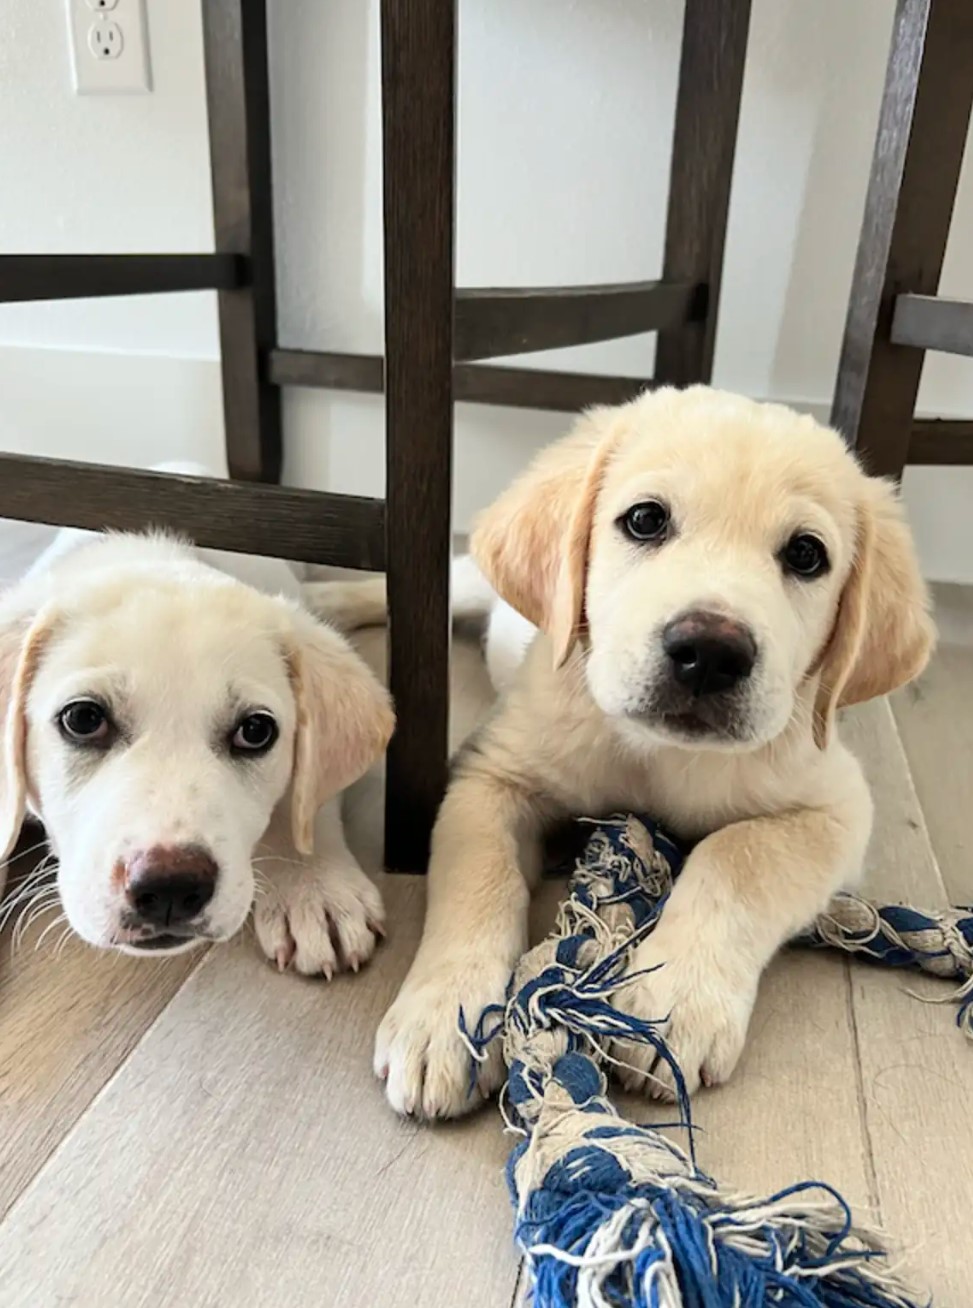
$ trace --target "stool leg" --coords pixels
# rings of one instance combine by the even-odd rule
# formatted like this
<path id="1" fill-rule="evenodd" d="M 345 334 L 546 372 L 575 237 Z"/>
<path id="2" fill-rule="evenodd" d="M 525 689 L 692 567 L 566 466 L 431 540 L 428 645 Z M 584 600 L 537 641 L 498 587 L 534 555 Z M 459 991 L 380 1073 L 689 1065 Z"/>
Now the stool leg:
<path id="1" fill-rule="evenodd" d="M 449 563 L 451 546 L 452 344 L 454 241 L 455 0 L 381 0 L 384 173 L 387 518 L 386 523 L 391 685 L 399 722 L 388 752 L 385 813 L 387 866 L 398 871 L 425 871 L 431 827 L 447 778 L 449 637 Z"/>
<path id="2" fill-rule="evenodd" d="M 895 300 L 900 293 L 933 294 L 937 291 L 973 101 L 973 7 L 968 0 L 898 0 L 878 130 L 844 334 L 831 419 L 875 475 L 901 476 L 906 461 L 924 354 L 921 349 L 892 345 L 890 336 Z"/>
<path id="3" fill-rule="evenodd" d="M 250 276 L 248 285 L 218 294 L 226 452 L 231 478 L 276 483 L 280 479 L 282 452 L 280 392 L 265 375 L 265 356 L 276 344 L 276 306 L 270 142 L 270 113 L 265 0 L 208 0 L 202 5 L 216 251 L 248 256 Z"/>
<path id="4" fill-rule="evenodd" d="M 672 155 L 663 276 L 667 279 L 695 281 L 708 287 L 706 318 L 658 333 L 655 381 L 680 386 L 711 379 L 727 219 L 750 14 L 750 0 L 686 0 Z"/>

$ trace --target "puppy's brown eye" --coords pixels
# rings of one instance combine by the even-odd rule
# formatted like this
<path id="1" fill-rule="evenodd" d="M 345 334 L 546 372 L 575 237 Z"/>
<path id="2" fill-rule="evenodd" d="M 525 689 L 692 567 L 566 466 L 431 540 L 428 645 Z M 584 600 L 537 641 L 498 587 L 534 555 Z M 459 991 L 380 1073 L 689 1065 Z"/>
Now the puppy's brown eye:
<path id="1" fill-rule="evenodd" d="M 57 721 L 60 730 L 65 739 L 73 743 L 88 745 L 103 745 L 107 743 L 112 733 L 112 723 L 107 711 L 103 705 L 92 699 L 78 699 L 66 705 L 58 715 Z"/>
<path id="2" fill-rule="evenodd" d="M 647 500 L 631 507 L 620 520 L 624 530 L 633 540 L 644 542 L 665 540 L 668 534 L 670 521 L 669 508 L 656 500 Z"/>
<path id="3" fill-rule="evenodd" d="M 825 545 L 816 537 L 808 533 L 798 533 L 791 537 L 781 553 L 781 561 L 786 570 L 794 575 L 803 579 L 813 579 L 827 572 L 831 565 Z"/>
<path id="4" fill-rule="evenodd" d="M 264 754 L 273 746 L 279 734 L 276 720 L 269 712 L 260 711 L 248 714 L 238 721 L 230 740 L 230 747 L 234 753 L 253 756 Z"/>

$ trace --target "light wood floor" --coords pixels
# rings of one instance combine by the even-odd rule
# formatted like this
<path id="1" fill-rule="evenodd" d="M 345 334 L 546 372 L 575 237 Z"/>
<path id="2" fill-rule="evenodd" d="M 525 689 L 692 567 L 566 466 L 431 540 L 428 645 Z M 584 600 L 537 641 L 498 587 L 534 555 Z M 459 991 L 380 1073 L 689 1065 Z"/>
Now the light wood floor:
<path id="1" fill-rule="evenodd" d="M 522 1294 L 502 1170 L 508 1147 L 494 1109 L 454 1126 L 424 1128 L 399 1121 L 387 1108 L 369 1069 L 371 1034 L 406 965 L 419 933 L 423 882 L 385 878 L 394 938 L 367 973 L 326 985 L 278 976 L 261 961 L 249 937 L 194 959 L 148 962 L 99 955 L 70 940 L 55 958 L 52 933 L 35 949 L 40 926 L 11 957 L 8 928 L 0 942 L 0 1307 L 5 1308 L 216 1308 L 452 1308 L 509 1308 Z M 919 1003 L 905 988 L 941 996 L 944 987 L 827 956 L 792 953 L 780 958 L 765 979 L 745 1058 L 730 1085 L 697 1100 L 703 1165 L 743 1187 L 765 1190 L 810 1177 L 829 1180 L 900 1240 L 907 1273 L 944 1308 L 963 1308 L 971 1302 L 973 1151 L 973 1050 L 953 1026 L 953 1009 Z M 879 807 L 869 873 L 873 892 L 922 904 L 973 902 L 973 790 L 973 593 L 941 587 L 937 597 L 946 641 L 917 689 L 851 715 L 845 729 L 868 766 Z M 358 794 L 355 827 L 366 855 L 378 848 L 375 784 Z M 457 660 L 467 699 L 484 696 L 482 675 L 468 650 Z"/>

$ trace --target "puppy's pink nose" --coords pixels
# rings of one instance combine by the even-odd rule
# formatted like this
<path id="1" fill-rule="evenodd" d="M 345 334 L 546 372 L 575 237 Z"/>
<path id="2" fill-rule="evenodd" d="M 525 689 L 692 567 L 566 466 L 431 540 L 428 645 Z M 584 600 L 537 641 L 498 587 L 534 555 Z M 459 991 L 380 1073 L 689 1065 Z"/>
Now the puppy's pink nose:
<path id="1" fill-rule="evenodd" d="M 126 869 L 125 891 L 128 902 L 141 921 L 149 925 L 164 928 L 187 924 L 197 917 L 211 900 L 215 892 L 219 869 L 210 854 L 202 846 L 155 847 L 139 852 L 128 862 Z"/>

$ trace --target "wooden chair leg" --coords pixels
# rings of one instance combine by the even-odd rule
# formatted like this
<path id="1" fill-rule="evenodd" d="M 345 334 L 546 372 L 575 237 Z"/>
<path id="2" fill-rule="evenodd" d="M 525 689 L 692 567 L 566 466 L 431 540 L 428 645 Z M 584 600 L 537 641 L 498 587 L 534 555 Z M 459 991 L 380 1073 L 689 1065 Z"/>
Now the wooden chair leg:
<path id="1" fill-rule="evenodd" d="M 935 294 L 938 285 L 973 102 L 973 7 L 968 0 L 898 0 L 877 136 L 839 366 L 831 421 L 861 453 L 870 473 L 900 477 L 908 457 L 910 436 L 924 353 L 921 349 L 892 345 L 890 335 L 896 297 L 901 293 Z"/>
<path id="2" fill-rule="evenodd" d="M 654 376 L 658 384 L 686 385 L 711 379 L 727 219 L 751 6 L 750 0 L 686 0 L 673 144 L 663 275 L 665 280 L 687 280 L 708 286 L 706 318 L 659 332 Z"/>
<path id="3" fill-rule="evenodd" d="M 431 828 L 447 779 L 449 636 L 449 566 L 451 543 L 452 389 L 454 249 L 455 0 L 381 0 L 384 163 L 385 320 L 386 354 L 387 565 L 390 633 L 390 683 L 399 723 L 388 753 L 385 814 L 387 867 L 401 871 L 425 871 Z"/>
<path id="4" fill-rule="evenodd" d="M 246 286 L 218 293 L 226 445 L 230 475 L 234 478 L 275 483 L 280 479 L 282 456 L 280 393 L 267 377 L 263 360 L 276 343 L 276 306 L 270 142 L 270 116 L 266 28 L 266 0 L 208 0 L 202 5 L 216 250 L 248 255 L 249 278 Z"/>

